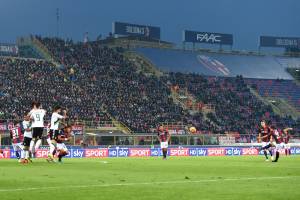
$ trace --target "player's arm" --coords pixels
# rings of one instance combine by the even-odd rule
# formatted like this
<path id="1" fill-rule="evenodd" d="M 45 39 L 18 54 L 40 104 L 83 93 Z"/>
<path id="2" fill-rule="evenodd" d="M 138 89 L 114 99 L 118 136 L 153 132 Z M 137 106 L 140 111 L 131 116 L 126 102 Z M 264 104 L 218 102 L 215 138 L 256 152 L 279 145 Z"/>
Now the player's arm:
<path id="1" fill-rule="evenodd" d="M 262 136 L 261 137 L 261 133 L 259 138 L 262 139 L 264 139 L 268 137 L 272 137 L 272 134 L 270 130 L 270 133 L 266 135 Z"/>
<path id="2" fill-rule="evenodd" d="M 286 136 L 288 133 L 288 131 L 293 130 L 293 128 L 285 128 L 283 131 Z"/>
<path id="3" fill-rule="evenodd" d="M 260 131 L 257 138 L 259 143 L 260 141 L 261 143 L 261 135 Z"/>
<path id="4" fill-rule="evenodd" d="M 157 135 L 157 140 L 158 138 L 159 142 L 162 142 L 160 137 L 159 136 L 159 132 Z"/>
<path id="5" fill-rule="evenodd" d="M 171 134 L 170 136 L 169 132 L 167 132 L 167 142 L 169 142 L 171 138 Z"/>
<path id="6" fill-rule="evenodd" d="M 10 132 L 10 138 L 13 139 L 13 134 L 11 129 Z"/>
<path id="7" fill-rule="evenodd" d="M 62 115 L 63 119 L 65 119 L 67 118 L 67 110 L 65 109 L 61 112 L 63 112 L 63 117 Z"/>

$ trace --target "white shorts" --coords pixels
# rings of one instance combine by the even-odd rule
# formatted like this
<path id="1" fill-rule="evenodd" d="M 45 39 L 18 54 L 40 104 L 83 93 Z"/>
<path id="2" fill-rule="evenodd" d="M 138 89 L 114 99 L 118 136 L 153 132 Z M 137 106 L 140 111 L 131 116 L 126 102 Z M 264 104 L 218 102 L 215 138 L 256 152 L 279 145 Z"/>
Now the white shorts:
<path id="1" fill-rule="evenodd" d="M 57 143 L 57 150 L 61 150 L 68 151 L 68 150 L 65 144 L 63 143 Z"/>
<path id="2" fill-rule="evenodd" d="M 290 149 L 290 144 L 288 143 L 286 144 L 285 142 L 285 147 L 286 149 Z"/>
<path id="3" fill-rule="evenodd" d="M 23 150 L 23 146 L 22 143 L 14 143 L 16 144 L 12 144 L 13 150 L 16 151 L 22 151 Z"/>
<path id="4" fill-rule="evenodd" d="M 279 143 L 281 144 L 276 144 L 276 150 L 285 149 L 285 143 Z"/>
<path id="5" fill-rule="evenodd" d="M 261 144 L 262 148 L 263 148 L 270 144 L 270 142 L 262 142 Z"/>
<path id="6" fill-rule="evenodd" d="M 161 145 L 160 143 L 162 150 L 164 148 L 168 148 L 168 142 L 161 142 Z"/>

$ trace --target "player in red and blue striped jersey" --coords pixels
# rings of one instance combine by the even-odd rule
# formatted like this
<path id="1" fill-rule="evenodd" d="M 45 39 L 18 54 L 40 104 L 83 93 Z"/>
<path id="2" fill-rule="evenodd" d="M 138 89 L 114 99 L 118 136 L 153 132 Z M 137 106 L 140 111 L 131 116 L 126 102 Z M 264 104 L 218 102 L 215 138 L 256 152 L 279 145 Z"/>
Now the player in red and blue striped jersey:
<path id="1" fill-rule="evenodd" d="M 21 127 L 19 122 L 15 122 L 13 127 L 10 130 L 10 137 L 12 142 L 12 146 L 16 156 L 17 157 L 19 161 L 21 161 L 21 157 L 23 157 L 23 145 L 22 145 L 24 137 Z"/>

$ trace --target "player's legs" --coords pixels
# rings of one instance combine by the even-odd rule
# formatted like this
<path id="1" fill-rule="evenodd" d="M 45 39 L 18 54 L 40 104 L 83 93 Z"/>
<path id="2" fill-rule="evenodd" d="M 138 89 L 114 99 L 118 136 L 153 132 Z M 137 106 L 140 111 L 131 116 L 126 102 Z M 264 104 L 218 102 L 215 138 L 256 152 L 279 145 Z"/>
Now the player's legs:
<path id="1" fill-rule="evenodd" d="M 266 161 L 269 161 L 268 155 L 268 151 L 271 156 L 272 158 L 272 154 L 273 155 L 271 150 L 270 149 L 271 145 L 269 143 L 263 142 L 262 145 L 261 149 L 262 149 L 266 159 Z"/>
<path id="2" fill-rule="evenodd" d="M 37 129 L 37 138 L 36 136 L 37 139 L 35 145 L 35 150 L 36 152 L 39 148 L 41 144 L 42 140 L 40 139 L 42 139 L 43 129 L 44 128 L 40 127 L 38 128 Z"/>
<path id="3" fill-rule="evenodd" d="M 168 142 L 161 142 L 161 147 L 163 155 L 163 159 L 166 159 L 167 155 Z"/>
<path id="4" fill-rule="evenodd" d="M 25 156 L 24 147 L 22 143 L 18 143 L 18 145 L 17 143 L 18 149 L 20 153 L 20 160 L 18 161 L 22 161 L 23 160 Z"/>
<path id="5" fill-rule="evenodd" d="M 278 160 L 280 156 L 280 152 L 278 152 L 282 149 L 285 149 L 285 144 L 283 143 L 279 143 L 281 144 L 276 144 L 276 149 L 275 147 L 276 151 L 276 155 L 275 160 L 271 161 L 274 162 L 278 162 Z"/>
<path id="6" fill-rule="evenodd" d="M 49 148 L 49 152 L 47 160 L 49 162 L 55 161 L 53 160 L 55 153 L 56 145 L 56 141 L 54 139 L 55 132 L 54 130 L 50 130 L 48 133 L 47 144 L 48 142 Z"/>
<path id="7" fill-rule="evenodd" d="M 31 140 L 29 149 L 30 157 L 34 157 L 35 151 L 35 145 L 37 140 L 38 132 L 37 128 L 35 126 L 32 130 L 32 140 Z"/>
<path id="8" fill-rule="evenodd" d="M 18 160 L 21 158 L 20 151 L 19 146 L 18 148 L 18 144 L 12 144 L 13 149 Z"/>
<path id="9" fill-rule="evenodd" d="M 28 137 L 25 137 L 23 143 L 24 149 L 23 147 L 24 153 L 24 159 L 23 163 L 28 163 L 28 161 L 32 161 L 30 159 L 30 152 L 29 154 L 30 144 L 32 139 Z"/>
<path id="10" fill-rule="evenodd" d="M 67 155 L 69 154 L 67 153 L 69 153 L 67 148 L 65 144 L 64 143 L 61 143 L 57 144 L 57 149 L 59 153 L 58 154 L 58 161 L 61 162 L 62 162 L 62 158 Z"/>
<path id="11" fill-rule="evenodd" d="M 289 144 L 285 144 L 285 155 L 287 156 L 291 154 L 290 149 L 290 145 Z"/>

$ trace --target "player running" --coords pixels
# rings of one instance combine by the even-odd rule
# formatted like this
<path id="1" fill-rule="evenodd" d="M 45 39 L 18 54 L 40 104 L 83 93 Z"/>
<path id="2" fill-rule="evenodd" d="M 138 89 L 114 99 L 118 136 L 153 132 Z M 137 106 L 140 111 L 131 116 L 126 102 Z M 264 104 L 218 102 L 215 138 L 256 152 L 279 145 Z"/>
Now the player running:
<path id="1" fill-rule="evenodd" d="M 61 112 L 61 108 L 60 106 L 56 106 L 53 111 L 51 118 L 50 129 L 48 133 L 48 136 L 47 141 L 49 145 L 50 149 L 49 154 L 48 156 L 49 160 L 53 160 L 56 150 L 55 151 L 56 147 L 55 149 L 56 142 L 55 139 L 58 134 L 59 134 L 59 127 L 62 119 L 64 119 L 68 116 L 66 114 L 66 110 L 63 110 L 63 115 L 58 114 Z"/>
<path id="2" fill-rule="evenodd" d="M 167 153 L 168 143 L 170 139 L 170 135 L 167 129 L 166 131 L 163 126 L 159 126 L 158 131 L 158 139 L 160 142 L 161 147 L 163 154 L 163 159 L 165 160 L 167 156 Z"/>
<path id="3" fill-rule="evenodd" d="M 271 145 L 270 142 L 270 136 L 271 130 L 269 126 L 267 124 L 265 120 L 262 120 L 260 124 L 261 126 L 259 130 L 259 134 L 258 139 L 260 143 L 261 141 L 261 150 L 263 150 L 266 160 L 267 161 L 269 161 L 267 153 L 268 151 L 271 156 L 272 156 L 272 151 L 270 149 Z"/>
<path id="4" fill-rule="evenodd" d="M 43 133 L 44 127 L 44 118 L 46 114 L 46 111 L 43 109 L 41 109 L 41 104 L 38 102 L 33 102 L 32 105 L 32 109 L 29 113 L 29 115 L 32 121 L 32 139 L 30 143 L 30 149 L 33 155 L 34 155 L 36 151 L 39 147 L 40 146 L 42 141 L 41 141 Z"/>
<path id="5" fill-rule="evenodd" d="M 24 130 L 23 148 L 24 150 L 24 157 L 22 161 L 22 163 L 28 163 L 28 161 L 30 161 L 32 162 L 30 158 L 30 153 L 29 151 L 30 145 L 32 138 L 32 131 L 30 117 L 28 116 L 28 112 L 27 112 L 24 117 L 24 121 L 22 122 Z"/>
<path id="6" fill-rule="evenodd" d="M 24 136 L 21 129 L 20 124 L 19 122 L 15 122 L 13 127 L 10 130 L 10 137 L 12 142 L 12 146 L 16 156 L 19 161 L 20 163 L 23 156 L 23 146 L 22 144 Z"/>
<path id="7" fill-rule="evenodd" d="M 275 158 L 274 160 L 272 156 L 272 162 L 278 162 L 279 157 L 280 153 L 279 151 L 282 149 L 284 149 L 285 143 L 284 145 L 284 140 L 282 132 L 275 128 L 276 127 L 271 127 L 271 133 L 270 133 L 272 148 L 274 149 L 276 157 Z"/>

